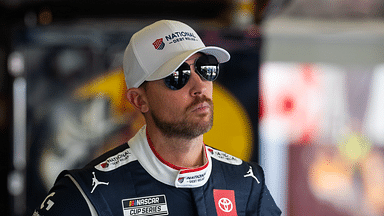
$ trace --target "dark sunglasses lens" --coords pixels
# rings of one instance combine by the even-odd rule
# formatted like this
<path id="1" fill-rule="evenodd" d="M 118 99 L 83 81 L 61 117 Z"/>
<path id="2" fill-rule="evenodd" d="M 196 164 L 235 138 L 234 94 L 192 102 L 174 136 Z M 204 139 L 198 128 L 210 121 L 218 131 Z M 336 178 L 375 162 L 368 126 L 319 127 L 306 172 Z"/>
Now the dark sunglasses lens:
<path id="1" fill-rule="evenodd" d="M 188 81 L 190 77 L 191 72 L 190 67 L 187 63 L 183 63 L 179 68 L 170 75 L 165 78 L 164 79 L 165 83 L 167 87 L 173 90 L 178 90 L 184 87 Z"/>
<path id="2" fill-rule="evenodd" d="M 209 81 L 213 81 L 218 77 L 219 73 L 219 64 L 217 60 L 214 56 L 210 55 L 204 55 L 197 59 L 197 60 L 195 64 L 196 70 L 204 79 Z"/>

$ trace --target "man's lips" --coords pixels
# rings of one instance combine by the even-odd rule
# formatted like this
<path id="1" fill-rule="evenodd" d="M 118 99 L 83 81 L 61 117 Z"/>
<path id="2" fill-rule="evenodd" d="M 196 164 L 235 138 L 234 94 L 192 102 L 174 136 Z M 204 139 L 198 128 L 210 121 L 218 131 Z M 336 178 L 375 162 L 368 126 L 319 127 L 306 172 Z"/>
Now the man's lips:
<path id="1" fill-rule="evenodd" d="M 209 110 L 210 106 L 211 105 L 207 102 L 203 102 L 203 103 L 198 104 L 192 107 L 191 111 L 193 112 L 197 112 Z"/>

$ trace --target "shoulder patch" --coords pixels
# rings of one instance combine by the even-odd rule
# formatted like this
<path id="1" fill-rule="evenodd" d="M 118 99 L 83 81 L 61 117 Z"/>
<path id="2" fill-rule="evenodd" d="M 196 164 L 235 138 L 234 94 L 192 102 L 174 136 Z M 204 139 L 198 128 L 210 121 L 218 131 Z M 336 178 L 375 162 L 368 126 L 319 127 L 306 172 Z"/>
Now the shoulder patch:
<path id="1" fill-rule="evenodd" d="M 244 162 L 242 160 L 238 158 L 224 152 L 210 147 L 207 147 L 208 153 L 209 155 L 210 153 L 211 157 L 216 159 L 222 162 L 228 163 L 234 165 L 240 165 Z"/>
<path id="2" fill-rule="evenodd" d="M 133 161 L 137 160 L 137 159 L 132 153 L 130 148 L 128 148 L 123 151 L 106 159 L 106 160 L 96 165 L 95 168 L 96 169 L 100 171 L 105 171 L 103 172 L 111 171 L 120 167 Z"/>

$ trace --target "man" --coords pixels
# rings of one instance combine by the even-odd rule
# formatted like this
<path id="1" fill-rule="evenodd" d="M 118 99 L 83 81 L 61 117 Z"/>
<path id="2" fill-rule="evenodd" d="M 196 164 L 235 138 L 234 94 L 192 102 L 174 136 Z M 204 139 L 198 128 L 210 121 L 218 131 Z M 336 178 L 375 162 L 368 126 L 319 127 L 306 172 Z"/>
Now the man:
<path id="1" fill-rule="evenodd" d="M 55 184 L 44 201 L 36 210 L 34 215 L 117 215 L 121 216 L 138 215 L 197 215 L 201 216 L 228 215 L 277 215 L 281 214 L 266 186 L 262 169 L 257 165 L 250 164 L 225 153 L 207 146 L 203 142 L 203 134 L 210 130 L 213 122 L 212 81 L 216 79 L 219 73 L 219 63 L 227 62 L 231 56 L 224 49 L 217 47 L 206 47 L 194 30 L 185 24 L 177 21 L 162 20 L 146 27 L 133 35 L 126 49 L 124 57 L 124 71 L 128 88 L 127 97 L 131 104 L 141 111 L 147 123 L 131 140 L 94 160 L 82 169 L 66 171 L 60 174 Z"/>

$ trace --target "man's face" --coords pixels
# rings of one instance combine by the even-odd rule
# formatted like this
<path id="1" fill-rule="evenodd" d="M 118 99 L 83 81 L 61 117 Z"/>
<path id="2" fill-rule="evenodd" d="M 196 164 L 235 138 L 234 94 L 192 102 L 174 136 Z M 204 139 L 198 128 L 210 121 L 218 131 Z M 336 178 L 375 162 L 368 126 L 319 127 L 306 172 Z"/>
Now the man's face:
<path id="1" fill-rule="evenodd" d="M 163 134 L 169 137 L 175 137 L 191 139 L 199 136 L 207 132 L 211 129 L 213 122 L 213 109 L 212 96 L 213 86 L 212 82 L 204 80 L 196 73 L 193 65 L 195 61 L 201 54 L 198 53 L 191 56 L 186 62 L 191 65 L 191 76 L 187 84 L 179 90 L 170 90 L 165 84 L 163 79 L 146 83 L 146 93 L 148 100 L 149 111 L 147 117 L 161 130 Z"/>

